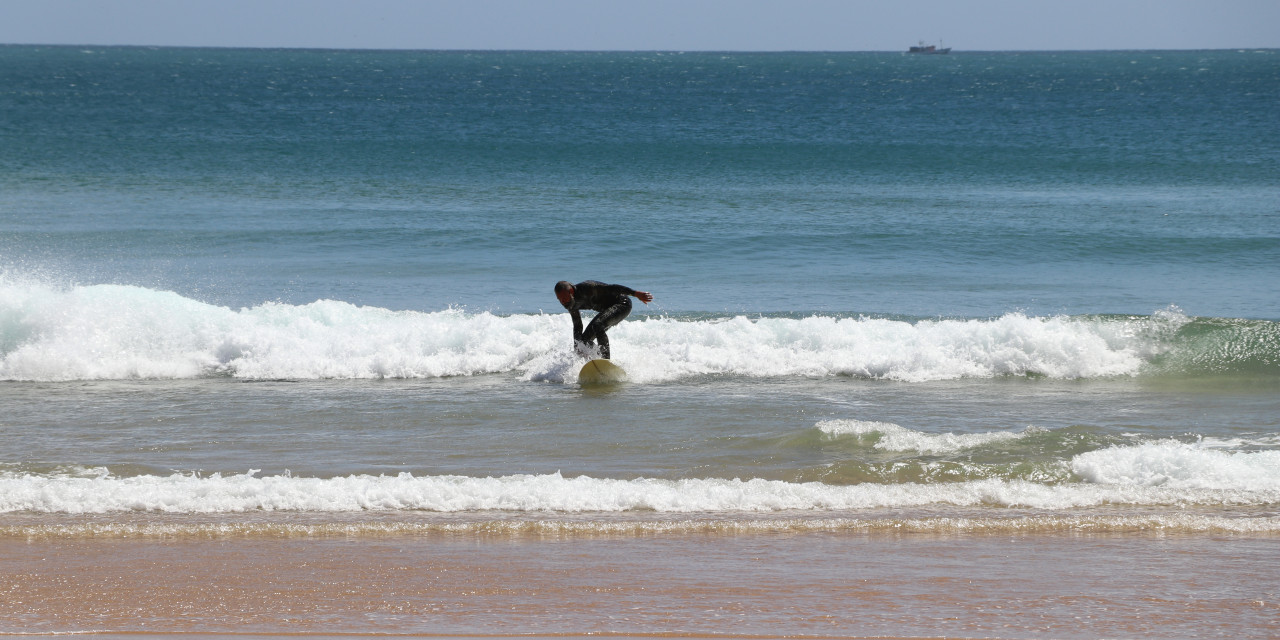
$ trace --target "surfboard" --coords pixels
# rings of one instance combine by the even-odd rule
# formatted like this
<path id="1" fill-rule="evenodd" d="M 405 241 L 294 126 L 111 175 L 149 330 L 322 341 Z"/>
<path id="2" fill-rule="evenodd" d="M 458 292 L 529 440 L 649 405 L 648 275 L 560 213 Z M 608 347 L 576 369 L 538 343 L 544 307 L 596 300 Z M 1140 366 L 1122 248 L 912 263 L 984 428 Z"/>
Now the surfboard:
<path id="1" fill-rule="evenodd" d="M 620 383 L 626 381 L 627 377 L 625 370 L 606 359 L 595 359 L 584 364 L 579 374 L 578 380 L 581 385 L 604 385 Z"/>

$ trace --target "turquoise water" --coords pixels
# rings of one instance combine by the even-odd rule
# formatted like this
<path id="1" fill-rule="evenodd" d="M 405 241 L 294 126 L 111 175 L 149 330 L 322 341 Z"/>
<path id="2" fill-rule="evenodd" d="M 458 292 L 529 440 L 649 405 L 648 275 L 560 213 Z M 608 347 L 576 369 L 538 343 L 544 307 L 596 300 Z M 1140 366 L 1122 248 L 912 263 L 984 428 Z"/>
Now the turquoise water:
<path id="1" fill-rule="evenodd" d="M 296 523 L 350 526 L 352 532 L 493 524 L 679 530 L 673 515 L 727 522 L 730 530 L 948 529 L 1142 530 L 1273 534 L 1280 524 L 1280 134 L 1280 54 L 1275 51 L 899 54 L 388 52 L 42 47 L 0 46 L 0 506 L 5 535 L 107 535 L 104 531 L 200 532 L 209 524 L 287 532 Z M 610 334 L 631 382 L 605 391 L 579 388 L 568 320 L 551 292 L 558 279 L 615 281 L 656 295 Z"/>

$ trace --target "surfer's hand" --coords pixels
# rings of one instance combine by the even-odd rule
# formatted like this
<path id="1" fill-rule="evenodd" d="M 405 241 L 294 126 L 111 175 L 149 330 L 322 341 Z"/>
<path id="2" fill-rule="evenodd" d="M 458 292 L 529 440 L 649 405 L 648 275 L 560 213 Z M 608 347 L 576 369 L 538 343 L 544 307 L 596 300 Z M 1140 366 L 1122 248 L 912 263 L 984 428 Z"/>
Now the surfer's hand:
<path id="1" fill-rule="evenodd" d="M 652 301 L 653 297 L 650 293 L 642 291 L 634 291 L 632 295 L 639 299 L 646 304 Z"/>

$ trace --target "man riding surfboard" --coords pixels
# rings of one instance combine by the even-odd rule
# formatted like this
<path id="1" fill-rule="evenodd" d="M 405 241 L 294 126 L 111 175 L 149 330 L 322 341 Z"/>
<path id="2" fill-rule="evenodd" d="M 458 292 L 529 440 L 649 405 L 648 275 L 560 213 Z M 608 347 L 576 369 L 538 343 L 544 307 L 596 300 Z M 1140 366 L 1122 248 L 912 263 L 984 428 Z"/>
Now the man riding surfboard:
<path id="1" fill-rule="evenodd" d="M 606 330 L 621 322 L 631 312 L 632 304 L 629 297 L 633 296 L 647 304 L 654 298 L 650 293 L 615 284 L 608 284 L 588 279 L 575 285 L 567 281 L 560 281 L 555 286 L 555 293 L 560 303 L 570 312 L 573 322 L 573 335 L 576 349 L 582 354 L 594 342 L 599 341 L 601 359 L 610 359 L 610 348 Z M 598 312 L 584 330 L 580 313 L 584 309 Z"/>

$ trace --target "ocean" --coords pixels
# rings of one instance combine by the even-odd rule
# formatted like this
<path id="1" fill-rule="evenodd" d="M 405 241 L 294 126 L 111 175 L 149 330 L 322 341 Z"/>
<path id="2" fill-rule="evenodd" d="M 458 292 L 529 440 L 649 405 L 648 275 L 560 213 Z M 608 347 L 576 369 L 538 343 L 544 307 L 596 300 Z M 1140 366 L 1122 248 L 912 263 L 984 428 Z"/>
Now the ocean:
<path id="1" fill-rule="evenodd" d="M 0 46 L 0 633 L 703 637 L 1270 638 L 1280 633 L 1280 50 L 986 53 L 482 52 Z M 624 283 L 655 296 L 608 334 L 628 382 L 603 388 L 579 385 L 569 317 L 552 294 L 557 280 Z"/>

